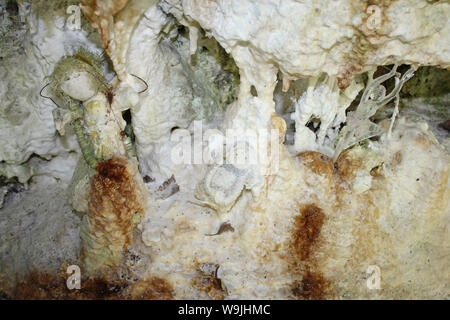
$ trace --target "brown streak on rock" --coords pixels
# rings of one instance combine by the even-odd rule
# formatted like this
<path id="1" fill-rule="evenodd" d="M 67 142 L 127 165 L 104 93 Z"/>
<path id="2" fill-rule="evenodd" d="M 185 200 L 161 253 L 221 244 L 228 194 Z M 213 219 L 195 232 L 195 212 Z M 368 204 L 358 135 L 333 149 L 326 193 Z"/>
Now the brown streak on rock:
<path id="1" fill-rule="evenodd" d="M 66 282 L 68 276 L 65 272 L 65 266 L 60 269 L 59 275 L 39 272 L 32 272 L 21 282 L 16 287 L 15 291 L 12 295 L 12 299 L 25 300 L 47 300 L 51 299 L 60 300 L 105 300 L 140 299 L 149 300 L 172 299 L 173 287 L 163 278 L 153 277 L 148 280 L 141 280 L 135 283 L 122 280 L 111 279 L 92 277 L 81 279 L 81 289 L 68 290 Z"/>
<path id="2" fill-rule="evenodd" d="M 331 291 L 331 285 L 329 281 L 325 279 L 317 264 L 313 254 L 313 249 L 317 247 L 319 242 L 320 233 L 326 217 L 320 208 L 313 204 L 307 204 L 300 208 L 300 214 L 295 217 L 292 239 L 293 260 L 291 264 L 295 273 L 299 273 L 301 280 L 295 280 L 291 287 L 292 294 L 297 298 L 306 299 L 323 299 L 327 293 Z"/>
<path id="3" fill-rule="evenodd" d="M 117 222 L 117 227 L 125 238 L 124 247 L 130 243 L 130 229 L 132 224 L 131 220 L 132 216 L 135 212 L 139 212 L 143 209 L 137 200 L 135 187 L 135 183 L 132 176 L 127 171 L 127 160 L 120 158 L 113 158 L 99 163 L 97 167 L 98 174 L 94 176 L 91 188 L 92 192 L 89 203 L 92 210 L 96 215 L 90 215 L 94 224 L 99 224 L 100 229 L 107 230 L 105 222 L 112 223 L 111 218 Z M 112 209 L 112 212 L 109 210 L 104 211 L 104 208 Z M 111 217 L 111 213 L 116 217 Z"/>
<path id="4" fill-rule="evenodd" d="M 311 151 L 305 151 L 297 154 L 297 159 L 303 164 L 313 171 L 315 174 L 322 175 L 329 177 L 332 177 L 334 173 L 334 167 L 333 163 L 331 159 L 325 155 L 319 152 Z"/>
<path id="5" fill-rule="evenodd" d="M 352 180 L 355 176 L 358 169 L 359 168 L 360 168 L 362 164 L 360 159 L 351 156 L 349 150 L 345 150 L 345 151 L 341 153 L 341 154 L 337 160 L 337 172 L 340 179 L 341 177 L 343 181 L 348 181 Z"/>
<path id="6" fill-rule="evenodd" d="M 173 288 L 165 279 L 157 277 L 153 277 L 148 280 L 144 281 L 140 281 L 130 286 L 130 290 L 127 292 L 130 299 L 149 300 L 166 300 L 173 299 Z"/>
<path id="7" fill-rule="evenodd" d="M 323 224 L 325 219 L 325 216 L 321 209 L 312 204 L 308 204 L 301 209 L 301 214 L 295 217 L 294 230 L 293 238 L 297 256 L 302 260 L 307 260 L 310 255 L 312 247 L 316 241 L 320 233 Z"/>
<path id="8" fill-rule="evenodd" d="M 324 293 L 329 290 L 330 284 L 323 276 L 322 272 L 311 272 L 308 268 L 303 276 L 301 281 L 295 281 L 292 290 L 293 294 L 297 297 L 302 298 L 308 300 L 319 300 L 324 298 Z"/>
<path id="9" fill-rule="evenodd" d="M 217 264 L 208 263 L 204 264 L 197 262 L 195 263 L 197 274 L 191 281 L 193 287 L 208 294 L 209 297 L 215 300 L 223 300 L 227 294 L 227 291 L 221 279 L 217 277 L 217 270 L 221 267 Z M 209 272 L 202 269 L 201 265 L 209 265 L 215 268 L 213 272 Z"/>
<path id="10" fill-rule="evenodd" d="M 386 38 L 386 34 L 390 32 L 386 29 L 389 25 L 387 16 L 385 15 L 386 11 L 391 5 L 393 1 L 391 0 L 375 0 L 363 1 L 354 1 L 352 4 L 353 16 L 363 13 L 365 13 L 360 25 L 353 28 L 354 32 L 354 38 L 352 39 L 353 47 L 346 57 L 347 62 L 341 69 L 338 76 L 338 86 L 341 90 L 345 90 L 350 84 L 356 75 L 363 72 L 365 66 L 369 55 L 376 51 L 379 45 Z M 373 28 L 368 28 L 368 21 L 373 14 L 379 14 L 379 23 Z M 370 6 L 375 6 L 378 8 L 377 13 L 368 10 Z"/>
<path id="11" fill-rule="evenodd" d="M 101 266 L 104 267 L 113 267 L 120 262 L 122 252 L 130 243 L 132 239 L 135 224 L 134 219 L 135 215 L 143 212 L 143 201 L 141 192 L 139 186 L 130 170 L 132 164 L 126 159 L 117 157 L 100 162 L 97 167 L 97 173 L 92 177 L 91 186 L 91 193 L 89 199 L 87 217 L 89 223 L 85 224 L 86 229 L 82 233 L 83 244 L 81 254 L 81 259 L 88 272 L 94 271 Z"/>
<path id="12" fill-rule="evenodd" d="M 111 34 L 114 28 L 114 16 L 124 8 L 127 4 L 129 0 L 80 0 L 81 9 L 86 17 L 91 23 L 95 28 L 98 28 L 99 32 L 104 48 L 108 51 L 111 38 Z"/>

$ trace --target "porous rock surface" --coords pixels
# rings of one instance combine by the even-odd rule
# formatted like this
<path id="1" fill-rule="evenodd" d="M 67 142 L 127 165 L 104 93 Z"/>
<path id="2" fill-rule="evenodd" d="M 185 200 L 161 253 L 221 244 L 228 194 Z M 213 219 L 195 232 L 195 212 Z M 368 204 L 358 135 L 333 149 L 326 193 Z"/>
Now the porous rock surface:
<path id="1" fill-rule="evenodd" d="M 430 128 L 424 116 L 413 119 L 401 114 L 391 134 L 344 151 L 335 163 L 327 156 L 311 150 L 296 154 L 281 142 L 277 170 L 273 170 L 274 159 L 258 164 L 258 170 L 238 168 L 253 178 L 238 190 L 238 197 L 223 211 L 200 202 L 197 193 L 205 178 L 215 168 L 204 164 L 175 164 L 170 154 L 175 144 L 169 137 L 179 129 L 187 129 L 193 135 L 193 100 L 207 101 L 212 91 L 197 92 L 194 88 L 199 74 L 188 70 L 193 55 L 200 56 L 199 36 L 212 37 L 229 55 L 239 69 L 239 91 L 235 100 L 211 119 L 203 119 L 204 126 L 223 131 L 227 129 L 278 129 L 283 136 L 287 129 L 284 116 L 275 112 L 283 109 L 282 90 L 298 99 L 304 88 L 301 78 L 320 76 L 322 72 L 335 79 L 341 89 L 347 88 L 358 74 L 392 63 L 450 67 L 449 3 L 445 1 L 400 0 L 396 1 L 315 1 L 273 0 L 257 1 L 151 0 L 107 1 L 83 0 L 80 7 L 100 35 L 101 44 L 111 59 L 114 70 L 122 84 L 133 86 L 131 73 L 145 79 L 149 88 L 131 109 L 140 174 L 148 177 L 149 204 L 128 253 L 136 259 L 128 259 L 125 264 L 132 278 L 142 279 L 161 278 L 171 289 L 171 298 L 298 298 L 302 299 L 417 298 L 449 298 L 450 270 L 448 266 L 450 205 L 448 136 L 441 131 L 437 140 L 435 128 Z M 38 75 L 27 80 L 35 82 L 29 103 L 19 99 L 20 107 L 30 111 L 47 110 L 47 118 L 30 126 L 20 124 L 11 130 L 11 121 L 6 121 L 0 133 L 8 142 L 2 152 L 5 163 L 22 165 L 33 152 L 43 156 L 52 152 L 62 155 L 50 115 L 51 102 L 38 98 Z M 94 49 L 94 45 L 78 31 L 72 39 L 68 30 L 55 30 L 53 36 Z M 52 57 L 38 74 L 46 75 L 67 49 L 40 49 Z M 381 273 L 380 289 L 371 289 L 367 284 L 369 266 L 377 266 Z M 176 181 L 175 193 L 162 197 L 158 193 L 172 175 Z M 224 72 L 219 62 L 206 59 L 210 78 Z M 29 52 L 21 59 L 38 67 L 43 63 Z M 15 156 L 8 156 L 8 146 L 14 142 L 22 147 Z M 18 98 L 25 84 L 7 92 Z M 30 15 L 31 22 L 44 24 L 44 17 Z M 21 66 L 10 67 L 10 74 L 20 74 Z M 47 44 L 48 38 L 40 31 L 35 36 Z M 65 172 L 70 177 L 75 167 L 75 161 Z M 40 133 L 27 135 L 21 132 L 25 129 Z M 5 220 L 8 207 L 0 212 Z M 12 130 L 19 130 L 8 140 Z"/>

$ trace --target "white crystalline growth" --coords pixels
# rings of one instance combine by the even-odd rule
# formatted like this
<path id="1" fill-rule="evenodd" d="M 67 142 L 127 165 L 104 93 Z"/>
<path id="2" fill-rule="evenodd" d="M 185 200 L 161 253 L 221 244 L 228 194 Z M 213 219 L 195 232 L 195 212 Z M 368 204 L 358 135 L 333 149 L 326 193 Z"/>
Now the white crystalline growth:
<path id="1" fill-rule="evenodd" d="M 402 76 L 396 72 L 397 66 L 396 64 L 392 70 L 388 73 L 373 80 L 373 73 L 369 73 L 369 80 L 362 96 L 359 104 L 355 111 L 349 113 L 347 124 L 340 132 L 341 136 L 337 142 L 336 149 L 333 156 L 336 160 L 341 152 L 347 148 L 359 142 L 372 137 L 380 135 L 383 131 L 380 126 L 370 121 L 370 117 L 374 116 L 378 109 L 395 99 L 395 106 L 388 132 L 388 136 L 391 136 L 393 125 L 398 111 L 399 97 L 399 93 L 404 83 L 413 76 L 413 68 L 411 68 Z M 395 77 L 395 85 L 391 92 L 386 93 L 386 88 L 381 84 L 392 77 Z"/>
<path id="2" fill-rule="evenodd" d="M 10 18 L 23 24 L 24 33 L 17 37 L 13 47 L 8 47 L 7 38 L 0 27 L 0 38 L 5 39 L 0 48 L 0 55 L 4 55 L 9 49 L 14 49 L 13 54 L 9 54 L 0 61 L 0 77 L 5 80 L 0 81 L 0 171 L 8 177 L 18 177 L 21 182 L 26 183 L 32 176 L 29 166 L 25 163 L 34 155 L 48 159 L 63 153 L 77 151 L 78 147 L 73 135 L 62 138 L 57 134 L 53 118 L 52 111 L 57 107 L 48 99 L 42 98 L 39 94 L 40 90 L 48 83 L 47 78 L 52 72 L 57 62 L 65 55 L 70 55 L 82 45 L 93 52 L 100 52 L 100 47 L 97 36 L 92 29 L 83 24 L 83 28 L 74 30 L 65 25 L 67 15 L 65 11 L 72 1 L 33 1 L 32 3 L 19 1 L 18 6 L 18 16 L 14 17 L 5 12 L 1 13 L 0 24 L 7 24 Z M 0 1 L 0 5 L 5 8 L 6 1 Z M 47 95 L 48 90 L 44 90 L 43 95 Z"/>
<path id="3" fill-rule="evenodd" d="M 228 52 L 232 52 L 234 58 L 239 66 L 251 66 L 255 64 L 245 56 L 270 64 L 276 64 L 282 73 L 294 78 L 310 76 L 318 76 L 323 72 L 341 79 L 341 85 L 346 86 L 354 75 L 381 65 L 398 62 L 421 65 L 436 65 L 446 68 L 450 63 L 450 49 L 449 45 L 450 26 L 448 22 L 450 13 L 450 5 L 447 0 L 434 2 L 418 0 L 380 1 L 378 5 L 368 8 L 367 1 L 359 0 L 341 0 L 337 1 L 321 0 L 316 1 L 272 0 L 255 1 L 249 0 L 217 0 L 213 1 L 195 0 L 164 0 L 185 13 L 186 19 L 197 22 L 215 38 Z M 251 55 L 242 55 L 243 47 L 249 51 Z"/>
<path id="4" fill-rule="evenodd" d="M 93 97 L 97 92 L 92 88 L 90 76 L 87 72 L 73 72 L 68 79 L 61 84 L 61 89 L 68 95 L 72 98 L 78 100 L 83 101 L 83 102 Z"/>
<path id="5" fill-rule="evenodd" d="M 296 110 L 291 116 L 295 123 L 295 143 L 292 149 L 293 153 L 305 151 L 318 151 L 331 157 L 334 153 L 334 148 L 333 144 L 341 125 L 346 119 L 346 110 L 364 86 L 358 81 L 354 81 L 342 94 L 337 84 L 337 78 L 326 76 L 324 80 L 319 80 L 320 77 L 312 78 L 306 91 L 294 105 Z M 316 123 L 315 125 L 321 125 L 316 134 L 306 125 L 314 119 L 320 120 L 320 124 Z"/>

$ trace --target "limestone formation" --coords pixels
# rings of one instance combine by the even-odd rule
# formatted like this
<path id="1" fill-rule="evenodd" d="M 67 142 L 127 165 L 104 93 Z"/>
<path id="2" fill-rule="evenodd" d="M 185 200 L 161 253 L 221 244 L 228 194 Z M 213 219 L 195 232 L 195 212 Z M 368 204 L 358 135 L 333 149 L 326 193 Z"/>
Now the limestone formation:
<path id="1" fill-rule="evenodd" d="M 96 298 L 93 288 L 98 281 L 119 288 L 117 298 L 240 299 L 449 299 L 450 290 L 450 231 L 450 139 L 448 135 L 450 63 L 450 3 L 446 1 L 402 0 L 304 0 L 86 0 L 44 1 L 0 0 L 0 38 L 0 101 L 0 293 L 6 297 Z M 64 290 L 65 280 L 57 273 L 68 265 L 79 265 L 87 288 L 77 294 Z"/>

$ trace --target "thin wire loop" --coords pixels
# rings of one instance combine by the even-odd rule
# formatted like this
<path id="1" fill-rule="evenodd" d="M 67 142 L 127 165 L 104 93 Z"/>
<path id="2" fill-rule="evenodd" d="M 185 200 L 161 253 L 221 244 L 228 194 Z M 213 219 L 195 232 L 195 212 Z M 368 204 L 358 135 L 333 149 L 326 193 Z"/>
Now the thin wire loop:
<path id="1" fill-rule="evenodd" d="M 140 94 L 144 92 L 148 89 L 148 85 L 147 82 L 140 77 L 136 75 L 132 74 L 130 74 L 141 81 L 145 84 L 146 88 L 143 90 L 138 92 L 138 94 Z"/>
<path id="2" fill-rule="evenodd" d="M 45 96 L 42 94 L 43 90 L 51 83 L 46 84 L 42 89 L 41 89 L 39 94 L 40 94 L 41 97 L 49 99 L 58 107 L 60 108 L 60 107 L 52 98 L 48 96 Z"/>

